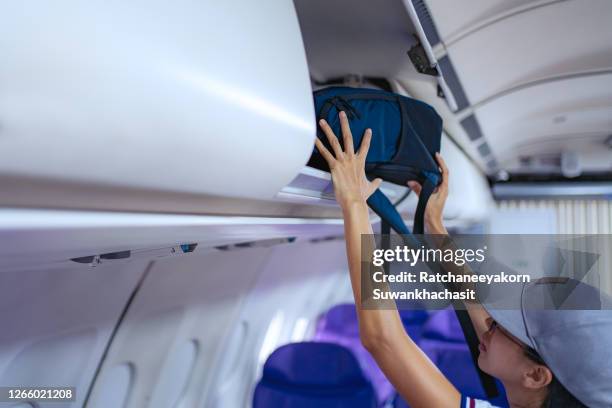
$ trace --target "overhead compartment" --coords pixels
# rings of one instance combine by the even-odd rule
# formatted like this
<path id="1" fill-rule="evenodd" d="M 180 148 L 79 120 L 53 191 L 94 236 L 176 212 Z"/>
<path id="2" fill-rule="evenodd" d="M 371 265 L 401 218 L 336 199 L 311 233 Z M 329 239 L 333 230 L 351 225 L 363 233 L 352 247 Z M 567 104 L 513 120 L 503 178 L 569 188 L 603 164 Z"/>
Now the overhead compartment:
<path id="1" fill-rule="evenodd" d="M 311 82 L 326 81 L 336 75 L 351 74 L 382 78 L 400 78 L 435 83 L 441 78 L 419 74 L 406 53 L 417 41 L 425 42 L 410 11 L 413 3 L 396 0 L 379 7 L 368 1 L 334 2 L 332 11 L 322 1 L 295 1 L 301 24 L 291 1 L 271 0 L 265 6 L 244 0 L 210 3 L 180 1 L 169 5 L 138 0 L 127 4 L 117 2 L 63 0 L 30 8 L 26 3 L 0 5 L 0 48 L 3 52 L 0 79 L 0 207 L 18 207 L 185 214 L 238 215 L 329 219 L 342 217 L 334 200 L 330 174 L 305 167 L 314 145 L 315 127 Z M 396 204 L 406 196 L 407 187 L 384 183 L 381 189 Z M 350 19 L 338 12 L 351 9 Z"/>
<path id="2" fill-rule="evenodd" d="M 423 15 L 424 6 L 420 0 L 392 0 L 381 2 L 366 0 L 336 0 L 332 2 L 321 0 L 294 0 L 302 31 L 311 75 L 317 85 L 341 80 L 348 77 L 357 78 L 393 79 L 408 81 L 427 81 L 440 88 L 439 95 L 444 95 L 449 106 L 454 110 L 456 106 L 452 93 L 448 91 L 446 81 L 438 67 L 438 62 L 432 48 L 433 39 L 428 25 L 424 24 L 427 15 Z"/>
<path id="3" fill-rule="evenodd" d="M 265 5 L 245 0 L 211 2 L 87 1 L 62 0 L 44 3 L 17 2 L 0 4 L 0 47 L 3 56 L 0 71 L 0 187 L 8 196 L 15 185 L 69 183 L 103 187 L 106 193 L 95 203 L 84 203 L 81 207 L 99 206 L 131 191 L 140 191 L 215 196 L 270 200 L 293 179 L 307 161 L 314 143 L 315 127 L 310 82 L 300 30 L 292 2 L 270 0 Z M 49 207 L 46 194 L 29 194 L 24 202 L 11 202 L 7 205 Z M 67 201 L 86 201 L 80 188 L 73 188 Z M 142 197 L 142 208 L 147 207 L 151 194 Z M 173 204 L 181 211 L 179 198 Z M 173 212 L 174 206 L 160 209 Z"/>

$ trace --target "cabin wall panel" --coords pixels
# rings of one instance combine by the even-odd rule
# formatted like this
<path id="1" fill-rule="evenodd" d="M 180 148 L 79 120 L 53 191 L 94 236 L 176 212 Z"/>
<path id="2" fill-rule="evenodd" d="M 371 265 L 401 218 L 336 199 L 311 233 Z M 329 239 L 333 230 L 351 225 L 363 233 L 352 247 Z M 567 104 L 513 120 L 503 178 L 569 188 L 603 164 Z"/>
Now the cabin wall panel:
<path id="1" fill-rule="evenodd" d="M 76 401 L 72 403 L 57 402 L 37 403 L 37 408 L 52 407 L 58 408 L 82 406 L 98 366 L 112 333 L 131 294 L 148 265 L 147 261 L 129 262 L 116 261 L 101 264 L 94 268 L 87 265 L 69 264 L 60 266 L 52 265 L 42 269 L 0 269 L 0 321 L 2 325 L 0 332 L 0 383 L 4 386 L 35 387 L 45 386 L 76 387 Z M 14 404 L 0 403 L 2 407 Z"/>

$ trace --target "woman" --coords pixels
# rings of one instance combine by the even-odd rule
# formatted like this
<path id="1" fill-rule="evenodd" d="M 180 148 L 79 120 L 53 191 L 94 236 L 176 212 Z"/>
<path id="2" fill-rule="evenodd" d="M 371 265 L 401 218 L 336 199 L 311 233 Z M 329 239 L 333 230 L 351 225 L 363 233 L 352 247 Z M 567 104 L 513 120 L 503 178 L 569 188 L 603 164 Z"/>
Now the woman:
<path id="1" fill-rule="evenodd" d="M 344 112 L 340 112 L 340 121 L 345 151 L 341 146 L 329 125 L 322 119 L 319 123 L 333 150 L 333 154 L 316 138 L 316 146 L 326 160 L 330 168 L 337 201 L 343 212 L 347 254 L 351 282 L 358 314 L 361 340 L 398 392 L 413 408 L 490 406 L 487 402 L 474 400 L 462 395 L 445 377 L 411 339 L 406 333 L 396 309 L 386 310 L 367 310 L 362 307 L 361 278 L 361 234 L 373 234 L 370 224 L 366 200 L 379 186 L 382 180 L 367 181 L 364 170 L 365 160 L 372 136 L 371 129 L 366 130 L 360 149 L 355 152 L 348 121 Z M 581 407 L 585 406 L 569 393 L 534 349 L 530 347 L 491 318 L 482 306 L 474 303 L 466 305 L 481 343 L 478 364 L 482 370 L 500 379 L 505 387 L 510 407 Z M 449 173 L 443 158 L 438 153 L 437 158 L 442 174 L 442 182 L 427 204 L 425 221 L 429 234 L 448 234 L 442 223 L 442 213 L 448 194 Z M 612 401 L 607 394 L 602 396 L 596 395 L 595 401 Z M 410 182 L 409 186 L 418 194 L 420 190 L 418 183 Z M 609 392 L 606 384 L 598 388 L 600 394 Z"/>

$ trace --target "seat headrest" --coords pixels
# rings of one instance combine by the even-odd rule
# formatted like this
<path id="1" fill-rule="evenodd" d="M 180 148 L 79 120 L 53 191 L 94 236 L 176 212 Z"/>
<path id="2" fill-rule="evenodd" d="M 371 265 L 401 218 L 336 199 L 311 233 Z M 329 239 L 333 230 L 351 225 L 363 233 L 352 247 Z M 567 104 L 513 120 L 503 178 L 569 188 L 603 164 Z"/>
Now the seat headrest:
<path id="1" fill-rule="evenodd" d="M 361 386 L 369 383 L 365 377 L 358 362 L 352 353 L 345 347 L 337 344 L 316 342 L 304 342 L 284 345 L 276 350 L 270 355 L 263 368 L 263 380 L 273 382 L 277 384 L 296 385 L 302 387 L 335 388 Z"/>
<path id="2" fill-rule="evenodd" d="M 327 311 L 321 318 L 320 330 L 324 332 L 330 332 L 347 336 L 358 336 L 358 323 L 356 311 L 354 304 L 338 304 Z"/>

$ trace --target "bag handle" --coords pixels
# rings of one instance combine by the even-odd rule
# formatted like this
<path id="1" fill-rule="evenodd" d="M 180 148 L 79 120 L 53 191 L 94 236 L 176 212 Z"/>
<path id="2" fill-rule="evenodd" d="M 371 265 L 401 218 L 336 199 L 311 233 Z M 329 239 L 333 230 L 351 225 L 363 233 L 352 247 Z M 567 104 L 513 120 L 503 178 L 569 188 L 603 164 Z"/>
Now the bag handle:
<path id="1" fill-rule="evenodd" d="M 424 234 L 424 220 L 426 208 L 428 201 L 438 184 L 439 176 L 433 172 L 421 171 L 425 178 L 425 179 L 422 185 L 414 218 L 413 230 L 415 234 Z"/>
<path id="2" fill-rule="evenodd" d="M 381 218 L 381 222 L 385 222 L 395 231 L 399 234 L 406 235 L 412 233 L 406 225 L 395 207 L 380 189 L 376 189 L 374 193 L 371 194 L 367 201 L 368 206 Z"/>

